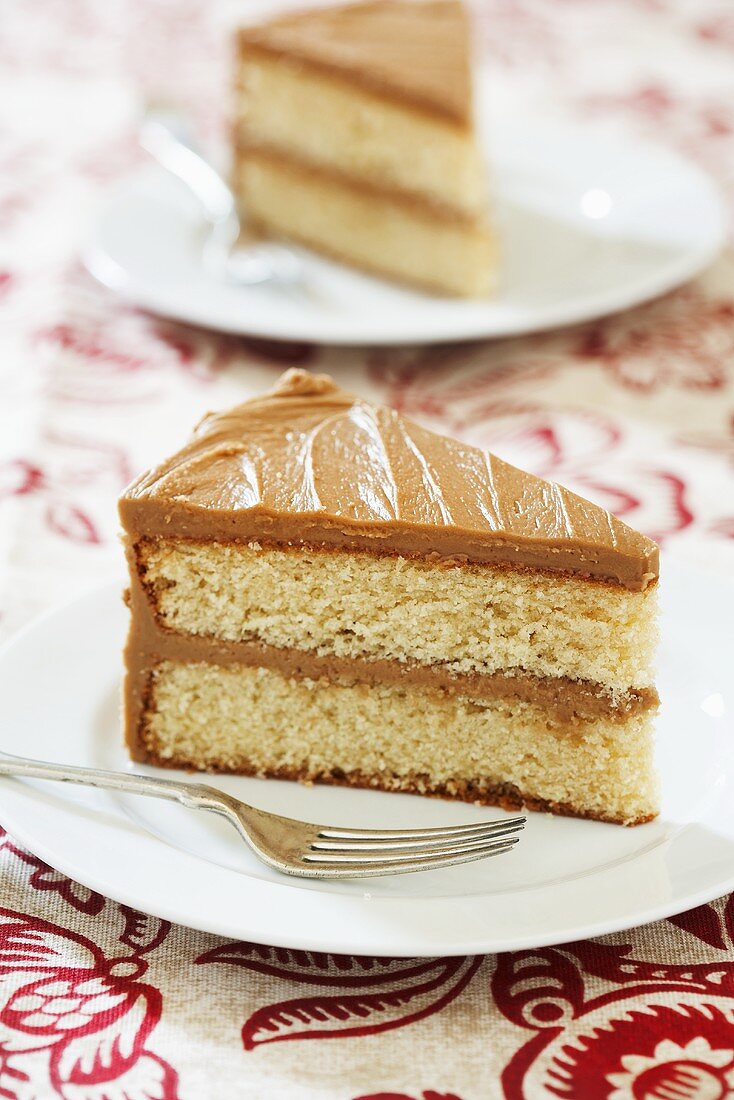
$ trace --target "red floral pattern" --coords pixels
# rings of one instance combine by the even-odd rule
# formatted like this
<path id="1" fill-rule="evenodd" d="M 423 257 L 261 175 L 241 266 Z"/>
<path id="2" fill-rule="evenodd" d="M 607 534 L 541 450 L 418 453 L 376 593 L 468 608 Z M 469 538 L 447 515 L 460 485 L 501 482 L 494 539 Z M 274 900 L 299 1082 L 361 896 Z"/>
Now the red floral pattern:
<path id="1" fill-rule="evenodd" d="M 734 1088 L 734 948 L 732 917 L 733 905 L 731 898 L 722 911 L 707 906 L 673 919 L 674 923 L 713 949 L 711 960 L 702 964 L 669 964 L 667 960 L 639 959 L 631 944 L 578 943 L 559 948 L 500 956 L 491 989 L 498 1008 L 510 1021 L 535 1033 L 515 1054 L 502 1074 L 505 1096 L 510 1100 L 536 1094 L 580 1100 L 593 1096 L 606 1096 L 611 1100 L 646 1100 L 647 1096 L 699 1100 L 730 1095 Z"/>
<path id="2" fill-rule="evenodd" d="M 0 908 L 0 1055 L 4 1077 L 28 1082 L 32 1079 L 24 1064 L 29 1056 L 42 1053 L 43 1077 L 39 1074 L 39 1058 L 34 1058 L 33 1084 L 37 1091 L 71 1100 L 121 1097 L 131 1100 L 177 1100 L 177 1076 L 172 1067 L 148 1049 L 148 1041 L 161 1016 L 162 1000 L 159 990 L 138 980 L 147 968 L 143 949 L 108 959 L 91 940 L 45 920 Z"/>
<path id="3" fill-rule="evenodd" d="M 626 314 L 559 332 L 488 344 L 372 352 L 323 349 L 208 333 L 142 314 L 95 286 L 79 267 L 77 250 L 99 190 L 140 161 L 134 131 L 139 98 L 166 96 L 188 104 L 207 141 L 224 139 L 226 2 L 127 0 L 112 5 L 38 0 L 7 9 L 0 45 L 0 229 L 0 629 L 7 635 L 37 611 L 120 568 L 114 498 L 134 473 L 176 446 L 208 407 L 224 407 L 267 385 L 286 364 L 330 370 L 348 387 L 373 393 L 430 427 L 455 433 L 543 475 L 561 480 L 706 567 L 734 573 L 734 254 L 730 251 L 697 283 Z M 594 941 L 488 958 L 386 959 L 329 955 L 220 941 L 119 905 L 47 866 L 0 831 L 0 1100 L 158 1100 L 226 1098 L 261 1100 L 708 1100 L 734 1095 L 734 901 L 725 899 L 648 927 Z M 672 144 L 715 174 L 730 205 L 734 194 L 734 23 L 728 0 L 633 0 L 628 1 L 489 0 L 474 7 L 480 39 L 491 62 L 495 104 L 542 115 L 545 110 Z"/>
<path id="4" fill-rule="evenodd" d="M 454 1000 L 469 982 L 480 965 L 480 960 L 475 958 L 436 959 L 419 962 L 407 960 L 328 956 L 317 953 L 288 951 L 245 943 L 221 945 L 198 959 L 198 963 L 227 963 L 308 986 L 318 985 L 322 992 L 262 1007 L 246 1021 L 242 1030 L 242 1042 L 247 1051 L 260 1044 L 280 1041 L 369 1035 L 404 1026 L 437 1012 Z"/>
<path id="5" fill-rule="evenodd" d="M 430 1089 L 422 1092 L 419 1097 L 409 1096 L 403 1093 L 387 1092 L 374 1093 L 367 1095 L 355 1098 L 355 1100 L 462 1100 L 456 1094 L 452 1093 L 437 1092 Z"/>
<path id="6" fill-rule="evenodd" d="M 575 353 L 583 360 L 598 360 L 620 386 L 642 393 L 652 393 L 670 386 L 695 391 L 724 390 L 728 378 L 727 362 L 734 352 L 734 300 L 708 300 L 686 287 L 660 303 L 591 325 L 581 335 Z"/>

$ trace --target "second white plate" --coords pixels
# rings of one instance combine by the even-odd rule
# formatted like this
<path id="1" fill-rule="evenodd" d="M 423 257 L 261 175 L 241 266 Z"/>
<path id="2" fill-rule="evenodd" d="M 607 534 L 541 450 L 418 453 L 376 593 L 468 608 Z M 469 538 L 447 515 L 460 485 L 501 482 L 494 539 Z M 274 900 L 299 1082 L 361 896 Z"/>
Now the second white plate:
<path id="1" fill-rule="evenodd" d="M 489 300 L 457 300 L 411 291 L 299 250 L 318 295 L 307 299 L 270 287 L 237 288 L 210 279 L 199 261 L 205 228 L 196 202 L 181 183 L 149 165 L 117 185 L 94 226 L 83 257 L 91 274 L 135 304 L 162 315 L 222 331 L 276 339 L 350 345 L 420 344 L 512 335 L 579 322 L 627 308 L 665 292 L 698 274 L 720 250 L 726 233 L 723 207 L 714 184 L 697 168 L 668 150 L 609 141 L 583 128 L 566 128 L 516 120 L 494 123 L 486 134 L 502 253 L 501 286 Z"/>
<path id="2" fill-rule="evenodd" d="M 234 938 L 302 949 L 395 956 L 432 956 L 530 948 L 602 934 L 680 912 L 734 888 L 734 687 L 731 676 L 731 624 L 734 619 L 734 589 L 713 578 L 665 561 L 660 686 L 663 703 L 658 728 L 658 757 L 664 791 L 663 812 L 656 821 L 634 829 L 532 813 L 520 843 L 512 855 L 434 872 L 335 885 L 286 878 L 263 867 L 222 820 L 166 803 L 61 785 L 0 780 L 0 820 L 16 839 L 55 867 L 115 900 L 179 923 Z M 126 615 L 115 583 L 29 626 L 0 656 L 0 751 L 98 767 L 130 768 L 119 734 L 119 680 Z M 252 803 L 307 820 L 370 826 L 435 825 L 503 816 L 502 812 L 417 797 L 234 777 L 217 777 L 213 782 Z"/>

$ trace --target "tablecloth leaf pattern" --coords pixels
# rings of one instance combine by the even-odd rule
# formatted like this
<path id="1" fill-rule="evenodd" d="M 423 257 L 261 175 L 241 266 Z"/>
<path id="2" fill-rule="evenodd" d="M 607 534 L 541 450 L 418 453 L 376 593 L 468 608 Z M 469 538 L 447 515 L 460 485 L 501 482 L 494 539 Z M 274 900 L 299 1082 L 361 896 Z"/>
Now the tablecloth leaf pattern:
<path id="1" fill-rule="evenodd" d="M 5 8 L 0 43 L 0 592 L 0 630 L 5 638 L 37 612 L 109 576 L 120 565 L 114 498 L 135 472 L 177 446 L 201 414 L 263 389 L 287 364 L 311 365 L 439 430 L 447 430 L 594 498 L 692 563 L 732 575 L 734 563 L 734 256 L 730 249 L 701 279 L 652 304 L 572 330 L 480 345 L 382 351 L 342 351 L 217 335 L 146 316 L 94 286 L 78 265 L 78 245 L 102 189 L 140 161 L 134 129 L 142 97 L 163 94 L 184 102 L 214 148 L 225 140 L 228 25 L 264 1 L 126 0 L 105 4 L 38 0 Z M 734 901 L 724 898 L 666 921 L 593 941 L 485 958 L 391 959 L 337 956 L 220 940 L 134 911 L 73 882 L 0 833 L 0 1099 L 5 1100 L 449 1100 L 711 1100 L 734 1095 Z M 668 142 L 716 176 L 730 205 L 734 197 L 734 18 L 729 0 L 475 0 L 481 45 L 493 67 L 495 107 L 590 123 L 600 130 Z"/>
<path id="2" fill-rule="evenodd" d="M 370 1035 L 400 1027 L 433 1014 L 451 1002 L 471 980 L 481 962 L 479 958 L 457 957 L 414 962 L 403 960 L 329 956 L 318 953 L 292 952 L 245 943 L 234 943 L 215 948 L 198 959 L 199 963 L 226 962 L 255 971 L 289 979 L 291 983 L 318 984 L 322 993 L 281 1002 L 261 1008 L 246 1021 L 242 1031 L 243 1046 L 250 1050 L 262 1043 L 299 1039 L 339 1038 L 350 1035 Z M 322 992 L 327 987 L 336 987 L 327 993 Z"/>

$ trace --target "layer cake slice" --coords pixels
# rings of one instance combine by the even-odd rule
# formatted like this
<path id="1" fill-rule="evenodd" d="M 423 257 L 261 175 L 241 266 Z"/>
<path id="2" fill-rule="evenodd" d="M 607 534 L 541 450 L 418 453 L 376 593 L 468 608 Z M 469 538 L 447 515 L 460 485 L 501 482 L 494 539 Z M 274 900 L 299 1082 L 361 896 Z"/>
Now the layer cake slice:
<path id="1" fill-rule="evenodd" d="M 248 221 L 376 273 L 458 295 L 484 295 L 494 281 L 494 244 L 487 217 L 487 193 L 483 160 L 474 131 L 468 18 L 459 0 L 373 0 L 369 2 L 296 13 L 241 30 L 238 40 L 234 186 Z"/>
<path id="2" fill-rule="evenodd" d="M 522 472 L 486 452 L 423 429 L 395 412 L 342 391 L 327 377 L 291 369 L 272 391 L 224 413 L 207 415 L 183 450 L 133 483 L 119 502 L 130 568 L 131 625 L 126 655 L 125 719 L 131 757 L 162 765 L 426 793 L 512 808 L 520 805 L 627 824 L 643 823 L 657 813 L 652 724 L 657 704 L 652 665 L 656 634 L 657 546 L 604 510 L 555 484 Z"/>

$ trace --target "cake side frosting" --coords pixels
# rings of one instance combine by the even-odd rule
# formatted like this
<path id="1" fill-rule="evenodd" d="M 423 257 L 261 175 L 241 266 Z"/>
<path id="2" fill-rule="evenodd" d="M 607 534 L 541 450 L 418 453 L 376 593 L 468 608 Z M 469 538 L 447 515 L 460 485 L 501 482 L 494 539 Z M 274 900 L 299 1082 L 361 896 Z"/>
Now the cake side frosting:
<path id="1" fill-rule="evenodd" d="M 378 552 L 423 555 L 573 573 L 616 583 L 632 590 L 643 590 L 658 577 L 658 546 L 598 506 L 555 484 L 520 470 L 479 449 L 422 428 L 391 409 L 344 392 L 327 376 L 294 369 L 284 374 L 272 391 L 225 412 L 210 414 L 201 421 L 190 442 L 175 455 L 135 481 L 119 501 L 122 521 L 128 532 L 154 536 L 227 539 L 260 538 L 317 545 L 372 548 Z"/>

